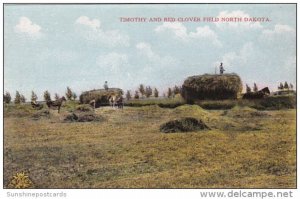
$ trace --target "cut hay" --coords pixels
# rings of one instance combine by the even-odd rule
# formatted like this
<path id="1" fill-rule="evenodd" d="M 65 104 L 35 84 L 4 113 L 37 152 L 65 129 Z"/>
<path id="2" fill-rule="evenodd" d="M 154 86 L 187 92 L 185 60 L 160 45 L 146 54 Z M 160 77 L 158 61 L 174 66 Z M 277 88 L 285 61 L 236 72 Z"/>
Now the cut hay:
<path id="1" fill-rule="evenodd" d="M 197 105 L 190 105 L 187 104 L 180 106 L 174 109 L 173 113 L 176 115 L 179 115 L 183 117 L 192 117 L 206 119 L 207 117 L 211 117 L 211 115 L 210 113 L 199 106 Z"/>
<path id="2" fill-rule="evenodd" d="M 32 118 L 34 119 L 32 120 L 37 120 L 43 118 L 49 118 L 50 117 L 50 113 L 49 110 L 43 110 L 39 111 L 33 114 Z"/>
<path id="3" fill-rule="evenodd" d="M 226 110 L 222 115 L 234 118 L 245 118 L 262 117 L 266 117 L 270 116 L 270 114 L 266 112 L 257 110 L 253 108 L 248 107 L 244 107 L 236 106 L 230 110 Z"/>
<path id="4" fill-rule="evenodd" d="M 93 109 L 90 105 L 84 104 L 80 105 L 78 105 L 75 110 L 77 112 L 92 112 L 93 110 Z"/>
<path id="5" fill-rule="evenodd" d="M 78 116 L 76 114 L 72 113 L 71 113 L 67 115 L 66 115 L 64 119 L 65 122 L 76 122 L 78 120 Z"/>
<path id="6" fill-rule="evenodd" d="M 103 121 L 103 119 L 102 117 L 97 115 L 92 112 L 83 112 L 81 113 L 77 112 L 75 113 L 71 113 L 65 116 L 63 120 L 65 122 L 96 122 Z"/>
<path id="7" fill-rule="evenodd" d="M 88 104 L 92 101 L 90 100 L 95 100 L 96 102 L 95 106 L 97 107 L 110 104 L 109 103 L 109 98 L 113 95 L 122 95 L 123 93 L 122 89 L 116 88 L 109 88 L 108 90 L 102 89 L 100 89 L 88 91 L 83 92 L 80 96 L 80 103 L 83 104 Z"/>
<path id="8" fill-rule="evenodd" d="M 194 118 L 188 117 L 186 118 L 182 118 L 182 119 L 170 121 L 160 126 L 160 131 L 165 133 L 184 132 L 195 131 L 209 129 L 209 128 L 202 120 L 198 120 Z"/>
<path id="9" fill-rule="evenodd" d="M 182 94 L 184 98 L 188 103 L 192 102 L 196 100 L 206 100 L 210 99 L 214 100 L 233 99 L 237 99 L 238 95 L 242 90 L 242 82 L 240 78 L 237 74 L 231 73 L 233 74 L 227 74 L 217 75 L 207 74 L 195 76 L 188 77 L 184 82 L 182 86 Z"/>

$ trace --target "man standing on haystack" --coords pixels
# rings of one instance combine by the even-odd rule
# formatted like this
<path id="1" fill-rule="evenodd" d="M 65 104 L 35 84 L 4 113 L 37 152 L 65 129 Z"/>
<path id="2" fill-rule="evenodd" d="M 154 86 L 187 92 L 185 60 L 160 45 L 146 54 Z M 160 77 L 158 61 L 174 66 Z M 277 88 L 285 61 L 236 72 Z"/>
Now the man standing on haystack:
<path id="1" fill-rule="evenodd" d="M 223 74 L 225 70 L 223 66 L 223 63 L 221 62 L 219 67 L 220 69 L 220 74 Z"/>
<path id="2" fill-rule="evenodd" d="M 108 90 L 108 84 L 106 80 L 104 84 L 104 89 L 107 90 Z"/>

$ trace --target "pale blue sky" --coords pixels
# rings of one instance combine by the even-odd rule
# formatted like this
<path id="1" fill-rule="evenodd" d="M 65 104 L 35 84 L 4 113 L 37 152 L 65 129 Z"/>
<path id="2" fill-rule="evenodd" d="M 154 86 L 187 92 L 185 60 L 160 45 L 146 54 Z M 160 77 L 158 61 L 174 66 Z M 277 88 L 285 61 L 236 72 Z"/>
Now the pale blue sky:
<path id="1" fill-rule="evenodd" d="M 252 85 L 255 81 L 259 87 L 268 86 L 274 91 L 279 82 L 289 81 L 295 85 L 296 79 L 296 5 L 278 4 L 259 5 L 247 4 L 217 4 L 164 5 L 99 5 L 4 5 L 4 91 L 8 91 L 14 96 L 17 89 L 29 100 L 31 89 L 35 91 L 41 100 L 44 90 L 49 90 L 52 96 L 56 93 L 63 95 L 68 85 L 79 95 L 83 91 L 103 87 L 104 81 L 108 81 L 110 87 L 119 87 L 126 91 L 128 89 L 134 91 L 140 83 L 156 87 L 161 91 L 165 91 L 168 86 L 181 85 L 187 76 L 215 72 L 215 68 L 222 61 L 227 72 L 234 72 L 240 75 L 244 84 Z M 208 17 L 206 16 L 218 17 L 268 17 L 271 22 L 243 23 L 224 23 L 186 22 L 166 23 L 162 22 L 152 23 L 121 23 L 119 17 Z"/>

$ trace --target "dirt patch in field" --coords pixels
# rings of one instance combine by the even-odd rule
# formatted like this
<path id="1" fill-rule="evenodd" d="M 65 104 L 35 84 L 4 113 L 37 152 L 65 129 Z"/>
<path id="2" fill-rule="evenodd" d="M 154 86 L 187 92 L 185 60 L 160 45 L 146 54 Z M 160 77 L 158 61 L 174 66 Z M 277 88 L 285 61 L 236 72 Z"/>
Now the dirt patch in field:
<path id="1" fill-rule="evenodd" d="M 186 117 L 188 118 L 183 118 L 181 119 L 170 121 L 160 126 L 160 131 L 165 133 L 184 132 L 195 131 L 209 129 L 209 128 L 202 120 L 198 120 L 194 118 Z"/>

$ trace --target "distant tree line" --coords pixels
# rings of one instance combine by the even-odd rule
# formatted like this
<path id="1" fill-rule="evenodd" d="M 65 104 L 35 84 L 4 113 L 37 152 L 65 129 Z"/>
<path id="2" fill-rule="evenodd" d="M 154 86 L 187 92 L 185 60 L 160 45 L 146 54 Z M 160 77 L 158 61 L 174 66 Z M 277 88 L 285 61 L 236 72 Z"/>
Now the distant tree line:
<path id="1" fill-rule="evenodd" d="M 144 86 L 144 84 L 140 84 L 137 90 L 134 91 L 133 96 L 130 90 L 127 90 L 126 94 L 126 98 L 127 100 L 134 99 L 146 98 L 153 97 L 158 98 L 159 96 L 159 92 L 157 88 L 153 88 L 150 86 Z M 175 95 L 180 94 L 181 92 L 181 87 L 180 87 L 176 85 L 173 88 L 169 87 L 166 94 L 164 92 L 162 96 L 165 97 L 167 96 L 168 98 L 175 97 Z"/>
<path id="2" fill-rule="evenodd" d="M 294 87 L 293 84 L 290 83 L 289 85 L 286 80 L 284 84 L 282 83 L 279 84 L 278 89 L 278 90 L 282 91 L 283 90 L 293 90 Z M 246 93 L 248 93 L 252 92 L 252 90 L 248 84 L 246 84 Z M 253 92 L 257 92 L 258 90 L 257 84 L 255 83 L 254 82 L 253 91 Z"/>
<path id="3" fill-rule="evenodd" d="M 289 85 L 286 80 L 284 84 L 280 82 L 279 87 L 278 85 L 278 90 L 282 91 L 283 90 L 293 90 L 294 87 L 293 84 L 290 83 Z"/>
<path id="4" fill-rule="evenodd" d="M 247 83 L 246 86 L 246 93 L 248 93 L 252 92 L 252 91 L 249 85 Z M 257 84 L 255 83 L 254 82 L 253 88 L 253 92 L 257 92 L 258 90 Z"/>
<path id="5" fill-rule="evenodd" d="M 13 102 L 16 104 L 26 103 L 26 99 L 24 95 L 20 94 L 20 92 L 18 91 L 16 91 L 15 97 Z M 76 93 L 72 91 L 70 87 L 67 87 L 66 93 L 65 94 L 68 100 L 75 100 L 77 99 L 77 95 Z M 8 104 L 12 102 L 12 98 L 9 92 L 7 91 L 6 91 L 3 98 L 4 103 Z M 51 101 L 51 95 L 49 91 L 47 90 L 43 92 L 43 97 L 45 101 Z M 31 102 L 35 102 L 39 99 L 38 98 L 35 92 L 33 90 L 31 93 Z M 53 99 L 58 100 L 60 97 L 56 92 Z"/>

